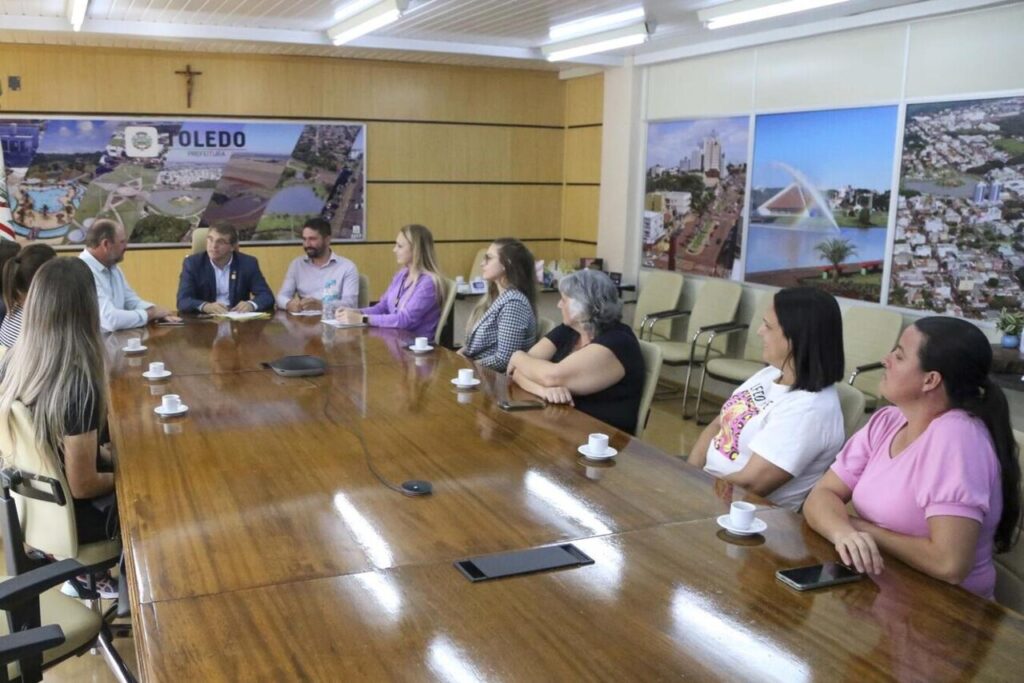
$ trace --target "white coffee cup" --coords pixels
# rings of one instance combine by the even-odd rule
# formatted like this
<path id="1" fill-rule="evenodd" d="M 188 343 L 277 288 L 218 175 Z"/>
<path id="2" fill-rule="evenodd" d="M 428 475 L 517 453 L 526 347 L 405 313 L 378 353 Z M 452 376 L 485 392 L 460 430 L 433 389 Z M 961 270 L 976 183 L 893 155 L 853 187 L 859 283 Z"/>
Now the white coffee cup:
<path id="1" fill-rule="evenodd" d="M 463 276 L 459 275 L 460 276 L 456 276 L 456 284 L 461 286 L 461 285 L 465 284 L 465 281 Z"/>
<path id="2" fill-rule="evenodd" d="M 161 405 L 162 409 L 166 412 L 175 412 L 179 410 L 181 406 L 180 396 L 176 394 L 167 394 L 162 396 Z"/>
<path id="3" fill-rule="evenodd" d="M 464 385 L 468 385 L 474 383 L 474 370 L 471 368 L 464 368 L 458 370 L 458 383 Z"/>
<path id="4" fill-rule="evenodd" d="M 755 506 L 748 502 L 738 501 L 732 503 L 730 509 L 730 523 L 735 529 L 744 530 L 750 527 L 754 520 Z"/>
<path id="5" fill-rule="evenodd" d="M 609 438 L 606 434 L 598 433 L 589 434 L 588 443 L 588 449 L 591 455 L 602 455 L 608 450 Z"/>
<path id="6" fill-rule="evenodd" d="M 141 348 L 142 344 L 141 339 L 137 337 L 129 337 L 126 343 L 126 348 L 132 350 L 137 350 Z"/>
<path id="7" fill-rule="evenodd" d="M 428 341 L 428 337 L 416 337 L 415 339 L 414 348 L 419 349 L 426 349 L 429 345 Z"/>
<path id="8" fill-rule="evenodd" d="M 151 362 L 149 365 L 149 374 L 155 376 L 162 375 L 165 371 L 165 367 L 163 362 Z"/>

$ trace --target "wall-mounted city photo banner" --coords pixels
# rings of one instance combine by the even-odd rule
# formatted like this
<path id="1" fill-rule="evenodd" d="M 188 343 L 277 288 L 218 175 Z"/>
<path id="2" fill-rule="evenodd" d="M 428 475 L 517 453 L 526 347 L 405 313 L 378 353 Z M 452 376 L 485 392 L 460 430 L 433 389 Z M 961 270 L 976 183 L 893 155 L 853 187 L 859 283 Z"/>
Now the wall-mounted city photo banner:
<path id="1" fill-rule="evenodd" d="M 93 219 L 110 218 L 125 226 L 132 244 L 177 244 L 190 241 L 192 230 L 201 224 L 235 226 L 245 242 L 289 241 L 300 237 L 302 223 L 317 215 L 329 220 L 335 240 L 365 241 L 365 124 L 342 122 L 278 122 L 231 120 L 29 117 L 0 116 L 0 143 L 6 168 L 7 192 L 17 237 L 23 241 L 41 241 L 56 245 L 79 244 Z"/>
<path id="2" fill-rule="evenodd" d="M 745 268 L 746 281 L 783 287 L 815 286 L 841 297 L 880 302 L 886 245 L 897 123 L 897 106 L 888 106 L 765 115 L 756 116 Z"/>
<path id="3" fill-rule="evenodd" d="M 661 122 L 649 124 L 648 130 L 643 228 L 642 266 L 703 275 L 730 278 L 738 275 L 743 230 L 742 219 L 746 183 L 749 125 L 749 116 L 727 118 Z"/>
<path id="4" fill-rule="evenodd" d="M 907 105 L 889 297 L 889 304 L 983 320 L 994 320 L 1002 307 L 1019 311 L 1024 303 L 1021 286 L 1024 282 L 1024 97 Z"/>

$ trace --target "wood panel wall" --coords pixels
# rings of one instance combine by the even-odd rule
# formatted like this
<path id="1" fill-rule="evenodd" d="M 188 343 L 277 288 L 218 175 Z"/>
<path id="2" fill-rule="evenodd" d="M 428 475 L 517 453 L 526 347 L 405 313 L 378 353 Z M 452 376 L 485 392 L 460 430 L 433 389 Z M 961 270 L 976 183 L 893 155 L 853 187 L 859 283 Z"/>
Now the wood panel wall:
<path id="1" fill-rule="evenodd" d="M 337 119 L 367 122 L 367 243 L 335 245 L 338 252 L 350 257 L 370 279 L 371 297 L 381 294 L 396 268 L 390 248 L 398 227 L 412 221 L 428 225 L 434 233 L 442 267 L 449 275 L 468 275 L 475 253 L 497 235 L 524 238 L 539 259 L 588 257 L 596 252 L 597 186 L 600 180 L 600 128 L 603 92 L 601 75 L 563 81 L 553 72 L 280 56 L 209 54 L 0 44 L 0 77 L 20 75 L 22 90 L 0 93 L 0 113 L 126 114 Z M 135 248 L 129 251 L 122 266 L 130 282 L 142 297 L 173 308 L 178 275 L 188 248 Z M 302 253 L 298 245 L 246 247 L 246 252 L 258 257 L 271 288 L 278 289 L 290 261 Z M 188 64 L 204 74 L 196 79 L 192 110 L 186 108 L 184 79 L 174 74 Z"/>
<path id="2" fill-rule="evenodd" d="M 575 260 L 581 257 L 594 257 L 597 252 L 597 243 L 603 112 L 603 73 L 567 81 L 565 90 L 566 112 L 564 155 L 564 182 L 562 187 L 561 258 Z"/>

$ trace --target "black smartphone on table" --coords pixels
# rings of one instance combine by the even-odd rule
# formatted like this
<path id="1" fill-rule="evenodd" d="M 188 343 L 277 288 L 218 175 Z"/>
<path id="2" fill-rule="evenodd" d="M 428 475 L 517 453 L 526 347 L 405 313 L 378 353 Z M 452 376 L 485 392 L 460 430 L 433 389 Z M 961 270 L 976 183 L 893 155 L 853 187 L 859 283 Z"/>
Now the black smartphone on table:
<path id="1" fill-rule="evenodd" d="M 864 575 L 845 565 L 835 562 L 827 562 L 817 565 L 782 570 L 776 571 L 776 578 L 788 586 L 799 591 L 809 590 L 856 581 L 862 578 Z"/>
<path id="2" fill-rule="evenodd" d="M 545 407 L 545 403 L 543 401 L 535 400 L 503 400 L 498 403 L 500 408 L 506 411 L 511 411 L 537 409 L 541 409 Z"/>

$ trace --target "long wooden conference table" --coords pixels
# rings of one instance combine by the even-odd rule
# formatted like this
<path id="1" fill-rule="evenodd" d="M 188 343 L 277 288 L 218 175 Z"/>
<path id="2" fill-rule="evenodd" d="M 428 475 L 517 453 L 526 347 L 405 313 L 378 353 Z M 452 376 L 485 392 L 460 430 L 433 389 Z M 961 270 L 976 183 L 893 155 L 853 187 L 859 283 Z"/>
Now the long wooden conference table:
<path id="1" fill-rule="evenodd" d="M 889 558 L 881 577 L 809 593 L 791 591 L 774 578 L 775 570 L 834 559 L 834 549 L 791 512 L 766 506 L 759 513 L 768 530 L 748 539 L 728 537 L 715 523 L 734 495 L 694 468 L 568 407 L 508 413 L 495 405 L 508 391 L 504 378 L 485 371 L 478 391 L 457 392 L 449 380 L 471 363 L 442 348 L 420 357 L 406 349 L 410 336 L 394 331 L 326 328 L 317 321 L 278 314 L 274 319 L 234 323 L 189 319 L 184 327 L 154 327 L 111 335 L 110 425 L 118 454 L 117 485 L 140 670 L 146 681 L 603 680 L 1019 680 L 1024 662 L 1024 617 L 918 573 Z M 595 560 L 593 565 L 470 584 L 452 562 L 476 555 L 570 542 Z M 316 354 L 329 364 L 323 376 L 285 379 L 260 366 L 261 362 L 292 354 Z M 620 455 L 605 466 L 589 464 L 575 450 L 594 431 L 607 431 Z M 160 419 L 153 411 L 163 393 L 178 393 L 190 410 L 182 418 Z M 385 486 L 413 479 L 432 481 L 433 495 L 409 498 Z M 173 374 L 161 383 L 140 376 L 151 361 L 163 361 Z M 144 336 L 145 353 L 126 356 L 119 347 L 129 336 Z"/>

